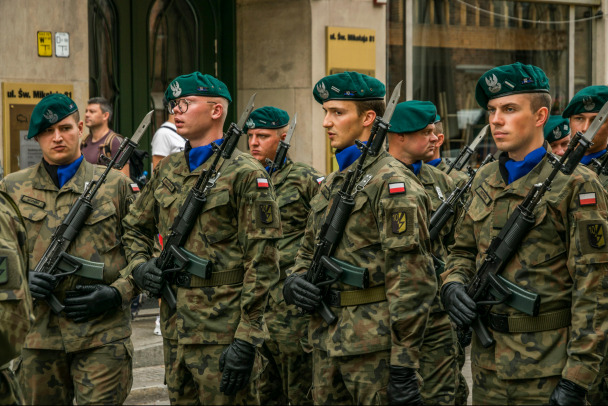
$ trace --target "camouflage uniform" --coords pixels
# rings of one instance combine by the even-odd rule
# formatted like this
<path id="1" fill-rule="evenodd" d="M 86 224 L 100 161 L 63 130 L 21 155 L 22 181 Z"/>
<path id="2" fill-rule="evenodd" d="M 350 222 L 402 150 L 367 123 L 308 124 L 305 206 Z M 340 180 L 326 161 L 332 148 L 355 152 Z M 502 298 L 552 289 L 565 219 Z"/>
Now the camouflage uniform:
<path id="1" fill-rule="evenodd" d="M 588 390 L 596 378 L 605 349 L 605 332 L 608 327 L 608 294 L 604 280 L 608 277 L 608 248 L 605 243 L 606 227 L 606 198 L 596 177 L 584 168 L 577 168 L 571 177 L 558 173 L 551 187 L 535 210 L 536 224 L 524 239 L 515 255 L 502 273 L 503 277 L 529 291 L 537 293 L 541 299 L 539 317 L 530 317 L 504 304 L 492 307 L 493 328 L 488 328 L 497 343 L 485 350 L 474 333 L 471 353 L 474 376 L 473 401 L 480 404 L 496 403 L 505 404 L 546 403 L 561 376 Z M 455 235 L 456 241 L 448 258 L 446 284 L 452 282 L 467 283 L 481 264 L 491 240 L 498 234 L 510 215 L 528 192 L 532 185 L 547 178 L 552 169 L 546 157 L 528 173 L 507 186 L 499 170 L 499 162 L 493 162 L 481 168 L 473 183 L 470 205 L 458 222 Z M 521 325 L 520 332 L 509 332 L 494 321 L 505 318 L 508 323 Z"/>
<path id="2" fill-rule="evenodd" d="M 20 354 L 27 333 L 33 322 L 32 301 L 28 287 L 27 280 L 28 260 L 25 225 L 16 205 L 8 195 L 0 192 L 0 228 L 2 232 L 0 236 L 0 296 L 0 345 L 2 349 L 0 357 L 0 404 L 4 405 L 15 404 L 24 404 L 24 399 L 16 378 L 13 372 L 9 367 L 9 361 Z"/>
<path id="3" fill-rule="evenodd" d="M 463 184 L 468 180 L 468 176 L 464 172 L 454 169 L 447 175 L 451 177 L 455 184 L 455 186 L 459 186 Z M 449 164 L 447 163 L 445 158 L 442 158 L 439 164 L 435 168 L 445 173 L 446 173 L 449 168 Z"/>
<path id="4" fill-rule="evenodd" d="M 33 404 L 45 403 L 64 404 L 73 402 L 74 396 L 77 403 L 123 403 L 130 390 L 132 381 L 132 348 L 129 304 L 133 294 L 133 285 L 127 280 L 119 277 L 119 271 L 127 265 L 120 239 L 122 233 L 121 220 L 134 198 L 129 179 L 119 172 L 112 170 L 92 201 L 94 209 L 86 221 L 83 229 L 68 248 L 67 253 L 91 261 L 104 263 L 103 281 L 72 275 L 65 277 L 53 292 L 60 302 L 64 302 L 66 291 L 73 290 L 77 284 L 106 284 L 115 287 L 122 297 L 122 308 L 96 317 L 88 322 L 77 323 L 61 314 L 53 313 L 46 301 L 38 300 L 34 307 L 35 322 L 28 334 L 16 370 L 21 387 L 30 389 L 26 392 L 26 403 Z M 97 179 L 105 168 L 82 161 L 75 175 L 59 191 L 42 163 L 9 175 L 0 184 L 0 188 L 8 193 L 17 203 L 24 219 L 28 236 L 29 266 L 33 270 L 49 245 L 53 232 L 60 224 L 84 189 L 85 183 Z"/>
<path id="5" fill-rule="evenodd" d="M 288 159 L 286 163 L 280 171 L 273 173 L 272 180 L 276 190 L 284 237 L 279 240 L 281 278 L 270 290 L 268 305 L 264 314 L 270 337 L 265 342 L 263 349 L 269 363 L 260 382 L 260 404 L 310 404 L 313 402 L 307 397 L 312 381 L 312 356 L 303 347 L 307 341 L 307 328 L 309 317 L 298 310 L 295 306 L 286 304 L 282 292 L 285 271 L 293 266 L 301 238 L 304 232 L 310 207 L 310 201 L 318 191 L 320 182 L 325 178 L 311 166 Z"/>
<path id="6" fill-rule="evenodd" d="M 451 405 L 455 404 L 456 389 L 464 378 L 460 373 L 457 361 L 457 355 L 458 351 L 456 333 L 452 326 L 448 315 L 441 304 L 438 289 L 437 294 L 433 302 L 422 345 L 419 372 L 423 380 L 421 392 L 425 404 L 432 404 Z M 438 169 L 430 165 L 422 164 L 418 177 L 431 201 L 432 212 L 435 212 L 455 187 L 454 182 L 450 177 Z M 448 247 L 453 241 L 453 230 L 455 215 L 442 229 L 438 239 L 432 243 L 433 254 L 443 262 L 447 259 Z"/>
<path id="7" fill-rule="evenodd" d="M 191 283 L 201 287 L 171 287 L 176 291 L 177 309 L 173 313 L 164 299 L 161 304 L 161 329 L 164 339 L 165 375 L 172 404 L 227 404 L 258 403 L 255 385 L 262 364 L 258 356 L 254 366 L 249 391 L 242 390 L 235 396 L 225 396 L 220 390 L 219 354 L 236 338 L 246 341 L 259 347 L 264 342 L 263 313 L 269 289 L 279 279 L 277 239 L 281 237 L 280 220 L 272 186 L 259 180 L 266 180 L 267 173 L 254 158 L 236 150 L 230 159 L 224 161 L 219 171 L 221 175 L 207 197 L 204 209 L 184 246 L 186 250 L 213 263 L 213 277 L 209 280 L 192 276 Z M 154 237 L 158 232 L 165 239 L 169 236 L 171 227 L 185 198 L 201 172 L 209 168 L 214 160 L 213 156 L 191 173 L 186 159 L 189 149 L 188 145 L 186 151 L 169 155 L 158 164 L 151 179 L 123 222 L 126 232 L 123 237 L 129 265 L 124 271 L 127 275 L 137 266 L 150 258 L 154 245 Z M 232 275 L 230 282 L 217 281 L 221 275 Z"/>
<path id="8" fill-rule="evenodd" d="M 601 173 L 598 177 L 600 182 L 606 191 L 608 191 L 608 175 L 602 174 Z M 599 161 L 601 161 L 604 157 L 605 159 L 605 154 L 602 155 L 602 156 L 595 158 Z M 589 169 L 595 173 L 596 173 L 593 166 L 591 165 L 589 165 Z M 580 164 L 583 166 L 586 166 L 584 165 Z"/>
<path id="9" fill-rule="evenodd" d="M 372 291 L 379 291 L 382 297 L 359 305 L 342 306 L 338 303 L 330 303 L 338 319 L 336 324 L 328 326 L 317 313 L 311 316 L 309 328 L 309 339 L 313 349 L 313 395 L 315 404 L 341 403 L 387 404 L 386 388 L 389 378 L 389 365 L 418 369 L 420 352 L 428 316 L 437 288 L 431 256 L 427 224 L 430 201 L 417 179 L 385 151 L 374 158 L 368 157 L 364 164 L 364 173 L 374 175 L 367 185 L 356 195 L 354 208 L 334 254 L 334 258 L 368 268 L 370 287 L 365 296 L 372 297 Z M 319 229 L 346 175 L 345 171 L 332 173 L 322 185 L 320 191 L 311 202 L 311 213 L 292 272 L 303 274 L 309 269 Z M 405 193 L 389 193 L 389 185 L 405 184 Z M 353 290 L 353 286 L 338 282 L 332 285 L 333 289 L 341 291 Z M 326 296 L 335 296 L 339 293 L 334 291 Z M 354 168 L 357 161 L 349 167 Z"/>

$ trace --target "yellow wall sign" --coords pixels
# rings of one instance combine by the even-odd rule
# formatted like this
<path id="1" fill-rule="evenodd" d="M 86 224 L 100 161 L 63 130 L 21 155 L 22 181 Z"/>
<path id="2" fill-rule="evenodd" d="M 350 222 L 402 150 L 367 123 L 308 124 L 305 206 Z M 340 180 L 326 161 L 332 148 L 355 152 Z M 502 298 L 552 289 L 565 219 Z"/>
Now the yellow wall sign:
<path id="1" fill-rule="evenodd" d="M 48 57 L 52 57 L 52 33 L 50 32 L 38 31 L 37 35 L 38 43 L 38 56 Z"/>
<path id="2" fill-rule="evenodd" d="M 36 141 L 32 139 L 28 140 L 27 135 L 32 112 L 36 104 L 47 95 L 54 93 L 62 93 L 73 98 L 73 85 L 61 84 L 11 83 L 6 83 L 2 84 L 3 128 L 3 159 L 1 164 L 6 174 L 25 168 L 39 162 L 41 158 L 41 151 Z"/>
<path id="3" fill-rule="evenodd" d="M 346 71 L 355 71 L 375 77 L 376 63 L 376 53 L 375 30 L 371 29 L 340 27 L 328 27 L 326 29 L 326 71 L 327 75 L 339 73 Z M 327 138 L 327 167 L 330 172 L 339 169 L 328 140 Z"/>

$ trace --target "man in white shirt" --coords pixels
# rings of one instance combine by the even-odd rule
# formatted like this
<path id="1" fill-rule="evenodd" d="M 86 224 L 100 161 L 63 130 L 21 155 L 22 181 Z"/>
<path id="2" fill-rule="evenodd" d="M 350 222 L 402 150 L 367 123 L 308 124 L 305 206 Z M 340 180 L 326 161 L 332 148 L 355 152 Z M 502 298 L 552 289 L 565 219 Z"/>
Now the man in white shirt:
<path id="1" fill-rule="evenodd" d="M 172 110 L 170 112 L 167 121 L 162 124 L 155 133 L 151 142 L 152 148 L 152 160 L 153 170 L 157 165 L 161 159 L 173 153 L 183 151 L 186 140 L 177 133 Z M 163 106 L 167 109 L 168 103 L 163 97 Z"/>

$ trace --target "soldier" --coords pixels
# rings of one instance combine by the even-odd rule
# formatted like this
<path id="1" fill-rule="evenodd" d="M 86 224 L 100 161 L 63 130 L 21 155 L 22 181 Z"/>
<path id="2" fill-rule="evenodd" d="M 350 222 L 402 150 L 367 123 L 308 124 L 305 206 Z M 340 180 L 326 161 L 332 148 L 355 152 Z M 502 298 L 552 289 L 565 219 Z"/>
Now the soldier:
<path id="1" fill-rule="evenodd" d="M 411 100 L 398 104 L 393 115 L 388 135 L 389 145 L 389 153 L 403 163 L 418 177 L 431 201 L 431 211 L 435 212 L 455 187 L 453 179 L 435 167 L 422 163 L 433 156 L 438 147 L 438 139 L 435 128 L 436 108 L 431 102 Z M 440 304 L 438 290 L 431 310 L 422 345 L 419 372 L 423 380 L 421 394 L 425 404 L 455 405 L 456 392 L 461 378 L 457 361 L 458 348 L 456 335 L 447 314 Z M 432 241 L 433 253 L 436 259 L 436 274 L 439 281 L 448 252 L 447 247 L 453 241 L 453 219 L 445 225 L 436 241 Z"/>
<path id="2" fill-rule="evenodd" d="M 425 160 L 424 162 L 438 169 L 443 172 L 447 172 L 449 168 L 449 164 L 441 156 L 441 147 L 443 146 L 445 139 L 443 128 L 443 124 L 438 113 L 434 121 L 435 133 L 437 140 L 434 146 L 432 157 Z M 456 184 L 457 185 L 467 181 L 468 178 L 466 174 L 460 171 L 453 169 L 449 174 Z"/>
<path id="3" fill-rule="evenodd" d="M 315 100 L 322 105 L 325 112 L 323 124 L 327 131 L 331 146 L 337 149 L 336 156 L 340 170 L 330 174 L 321 186 L 321 190 L 311 201 L 311 211 L 294 265 L 285 281 L 283 292 L 287 303 L 296 305 L 307 311 L 314 311 L 324 300 L 337 316 L 337 323 L 328 326 L 316 311 L 312 314 L 309 326 L 309 340 L 313 348 L 313 396 L 315 404 L 421 404 L 417 376 L 422 339 L 430 308 L 437 288 L 426 227 L 430 202 L 422 187 L 410 171 L 383 150 L 375 157 L 368 157 L 363 164 L 364 176 L 358 181 L 354 207 L 333 255 L 335 259 L 367 269 L 369 273 L 369 288 L 359 288 L 346 282 L 353 275 L 343 266 L 344 277 L 330 285 L 330 291 L 323 298 L 320 288 L 306 280 L 321 227 L 349 169 L 356 168 L 361 152 L 355 144 L 355 140 L 368 141 L 376 117 L 384 114 L 385 86 L 377 79 L 355 72 L 345 72 L 322 78 L 313 89 Z"/>
<path id="4" fill-rule="evenodd" d="M 608 86 L 601 86 L 589 86 L 579 91 L 572 99 L 562 114 L 562 118 L 568 118 L 569 120 L 571 131 L 575 133 L 580 132 L 584 134 L 608 99 Z M 606 153 L 608 144 L 608 127 L 604 123 L 593 139 L 593 143 L 581 161 L 581 164 L 588 166 L 594 158 L 598 160 L 603 159 Z M 601 184 L 608 189 L 608 175 L 601 174 L 599 177 Z"/>
<path id="5" fill-rule="evenodd" d="M 2 349 L 0 353 L 0 404 L 5 405 L 26 403 L 15 375 L 9 366 L 11 359 L 19 356 L 26 336 L 34 320 L 32 312 L 32 301 L 27 284 L 28 258 L 25 225 L 16 205 L 6 193 L 0 191 L 0 228 L 2 232 L 0 236 L 0 345 Z"/>
<path id="6" fill-rule="evenodd" d="M 119 271 L 128 264 L 119 242 L 122 232 L 121 221 L 134 197 L 130 179 L 113 169 L 92 201 L 93 209 L 81 231 L 67 249 L 67 253 L 82 261 L 82 268 L 74 274 L 63 278 L 40 272 L 29 272 L 29 289 L 36 300 L 34 308 L 35 322 L 28 334 L 16 370 L 21 387 L 26 388 L 25 401 L 29 404 L 71 404 L 75 401 L 79 404 L 123 403 L 130 391 L 132 382 L 132 347 L 129 306 L 135 287 L 127 280 L 119 277 Z M 55 230 L 65 218 L 70 208 L 85 189 L 85 183 L 94 181 L 106 168 L 85 162 L 80 150 L 80 139 L 83 127 L 76 104 L 68 96 L 53 93 L 41 100 L 33 110 L 27 136 L 36 140 L 41 147 L 43 159 L 39 164 L 6 176 L 0 186 L 17 204 L 23 216 L 28 237 L 29 269 L 33 270 L 45 252 Z M 52 293 L 65 305 L 65 310 L 56 315 L 45 300 Z M 95 276 L 90 273 L 86 261 L 103 263 L 103 275 Z"/>
<path id="7" fill-rule="evenodd" d="M 261 404 L 287 404 L 298 405 L 313 404 L 307 396 L 312 382 L 312 356 L 303 347 L 307 342 L 307 326 L 309 317 L 298 310 L 295 306 L 286 304 L 283 296 L 282 289 L 286 270 L 293 266 L 300 240 L 304 232 L 310 207 L 310 201 L 317 192 L 320 184 L 324 177 L 312 167 L 303 163 L 293 161 L 287 156 L 283 166 L 272 174 L 271 180 L 275 188 L 281 217 L 283 235 L 278 244 L 280 255 L 279 263 L 281 272 L 279 280 L 270 290 L 269 299 L 264 316 L 269 332 L 269 337 L 262 348 L 263 353 L 269 362 L 264 371 L 259 387 Z M 266 160 L 274 161 L 279 142 L 285 140 L 290 116 L 286 111 L 273 107 L 263 107 L 254 111 L 247 122 L 247 130 L 250 153 L 263 165 L 267 165 Z"/>
<path id="8" fill-rule="evenodd" d="M 556 155 L 561 157 L 565 152 L 571 139 L 569 121 L 558 115 L 551 115 L 544 127 L 544 139 L 550 144 L 552 152 Z"/>
<path id="9" fill-rule="evenodd" d="M 261 369 L 261 361 L 256 351 L 264 342 L 263 315 L 269 289 L 279 279 L 277 239 L 281 237 L 280 219 L 273 189 L 262 166 L 251 156 L 236 150 L 229 159 L 223 159 L 215 185 L 208 194 L 202 211 L 183 247 L 193 255 L 212 262 L 211 275 L 205 279 L 184 270 L 167 282 L 177 293 L 177 308 L 172 311 L 164 299 L 161 303 L 161 324 L 165 361 L 165 376 L 172 404 L 258 404 L 256 375 Z M 196 72 L 175 78 L 164 94 L 172 108 L 178 133 L 189 141 L 184 151 L 172 154 L 162 159 L 155 169 L 152 177 L 124 222 L 126 232 L 123 239 L 130 262 L 124 273 L 131 273 L 138 286 L 158 296 L 162 285 L 161 270 L 156 267 L 156 258 L 151 257 L 156 233 L 166 239 L 183 202 L 202 171 L 210 169 L 214 152 L 212 142 L 222 143 L 222 131 L 231 97 L 225 84 L 212 76 Z"/>
<path id="10" fill-rule="evenodd" d="M 500 275 L 508 281 L 540 297 L 539 316 L 529 316 L 505 303 L 494 305 L 488 315 L 481 320 L 488 328 L 496 343 L 483 348 L 478 336 L 474 334 L 471 352 L 473 379 L 473 404 L 584 404 L 587 391 L 596 378 L 606 345 L 608 294 L 602 280 L 607 276 L 608 248 L 605 241 L 607 205 L 603 190 L 596 177 L 584 168 L 577 168 L 571 176 L 558 172 L 551 186 L 534 210 L 535 226 L 525 235 L 520 243 L 509 241 L 517 250 Z M 447 311 L 459 327 L 468 327 L 477 316 L 475 303 L 466 293 L 465 286 L 475 274 L 477 266 L 482 263 L 491 240 L 498 235 L 509 217 L 536 183 L 544 181 L 553 170 L 547 156 L 550 146 L 543 140 L 543 127 L 548 117 L 551 104 L 548 78 L 539 67 L 516 63 L 494 68 L 482 75 L 476 86 L 476 100 L 481 107 L 488 110 L 492 135 L 501 153 L 499 160 L 481 167 L 471 187 L 472 196 L 468 207 L 456 226 L 455 241 L 448 259 L 441 295 Z"/>

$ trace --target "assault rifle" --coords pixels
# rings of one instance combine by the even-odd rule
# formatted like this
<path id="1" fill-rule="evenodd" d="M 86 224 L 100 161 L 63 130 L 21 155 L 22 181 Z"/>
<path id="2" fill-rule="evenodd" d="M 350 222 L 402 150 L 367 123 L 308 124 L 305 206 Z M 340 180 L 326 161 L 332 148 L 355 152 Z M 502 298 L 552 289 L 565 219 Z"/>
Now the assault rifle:
<path id="1" fill-rule="evenodd" d="M 323 289 L 323 299 L 317 311 L 328 325 L 334 324 L 338 319 L 325 301 L 329 286 L 340 279 L 343 273 L 343 264 L 348 269 L 357 273 L 357 286 L 367 288 L 369 278 L 367 270 L 331 258 L 341 238 L 355 204 L 354 200 L 356 195 L 372 177 L 370 174 L 363 176 L 363 165 L 368 155 L 377 156 L 383 148 L 384 140 L 390 126 L 390 120 L 393 114 L 400 95 L 401 81 L 395 88 L 392 94 L 383 117 L 376 117 L 367 145 L 357 140 L 357 145 L 362 152 L 355 170 L 349 170 L 342 186 L 332 204 L 319 233 L 319 242 L 316 246 L 310 268 L 304 277 L 307 281 Z"/>
<path id="2" fill-rule="evenodd" d="M 269 165 L 268 173 L 270 178 L 273 172 L 278 171 L 282 168 L 285 162 L 287 152 L 290 146 L 290 141 L 294 133 L 297 120 L 297 112 L 294 116 L 290 125 L 284 141 L 280 140 L 275 156 L 274 161 L 266 160 Z"/>
<path id="3" fill-rule="evenodd" d="M 253 109 L 256 94 L 253 94 L 248 103 L 237 124 L 232 123 L 224 135 L 220 146 L 212 142 L 215 157 L 209 169 L 201 171 L 195 184 L 189 192 L 172 224 L 169 235 L 163 245 L 163 249 L 156 261 L 156 265 L 163 273 L 164 282 L 162 289 L 162 296 L 173 311 L 176 307 L 176 297 L 171 285 L 177 274 L 187 268 L 191 274 L 207 279 L 211 277 L 212 263 L 189 252 L 183 248 L 205 204 L 208 193 L 214 186 L 220 174 L 221 165 L 218 165 L 220 158 L 229 159 L 234 151 L 241 135 L 244 125 Z M 182 275 L 185 280 L 190 276 Z"/>
<path id="4" fill-rule="evenodd" d="M 99 280 L 103 280 L 103 270 L 104 264 L 85 260 L 66 253 L 70 244 L 80 232 L 93 209 L 92 200 L 105 181 L 109 172 L 114 167 L 123 166 L 128 160 L 151 121 L 153 111 L 150 111 L 144 118 L 131 139 L 124 138 L 116 154 L 97 180 L 90 182 L 70 210 L 65 218 L 53 234 L 51 241 L 45 252 L 33 271 L 51 274 L 58 278 L 62 278 L 69 275 L 76 274 Z M 46 299 L 54 313 L 58 314 L 65 309 L 59 301 L 53 293 Z"/>
<path id="5" fill-rule="evenodd" d="M 469 179 L 462 185 L 453 190 L 449 197 L 443 202 L 431 217 L 429 229 L 430 237 L 430 241 L 436 241 L 441 231 L 450 218 L 454 217 L 455 211 L 455 205 L 469 189 L 477 172 L 468 166 Z M 493 154 L 488 154 L 480 165 L 481 169 L 485 164 L 494 160 Z"/>
<path id="6" fill-rule="evenodd" d="M 596 172 L 598 176 L 603 174 L 604 175 L 608 175 L 608 153 L 605 153 L 601 159 L 594 158 L 591 162 L 593 166 L 594 171 Z"/>
<path id="7" fill-rule="evenodd" d="M 464 147 L 460 152 L 458 156 L 451 164 L 445 174 L 449 174 L 453 169 L 460 170 L 466 165 L 475 151 L 480 142 L 484 139 L 487 134 L 489 130 L 489 125 L 485 125 L 482 129 L 471 143 L 470 145 Z"/>

